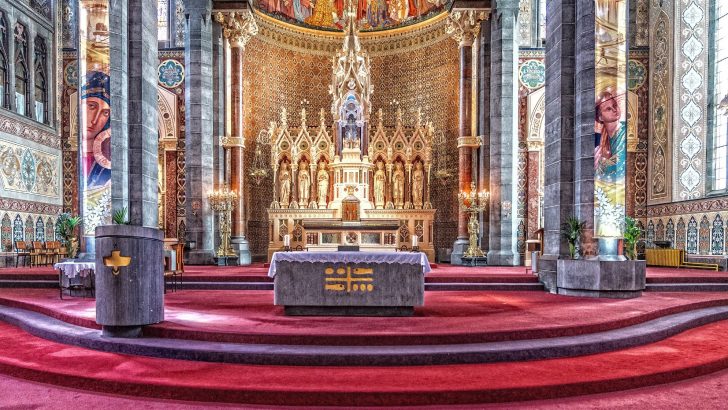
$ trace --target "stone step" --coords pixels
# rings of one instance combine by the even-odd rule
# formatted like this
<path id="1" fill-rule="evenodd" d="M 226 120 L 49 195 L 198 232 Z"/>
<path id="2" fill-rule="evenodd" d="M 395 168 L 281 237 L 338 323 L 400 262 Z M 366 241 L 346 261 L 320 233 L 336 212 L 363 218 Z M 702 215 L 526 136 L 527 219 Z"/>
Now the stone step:
<path id="1" fill-rule="evenodd" d="M 652 284 L 648 283 L 645 290 L 655 292 L 717 292 L 728 291 L 728 283 L 679 283 L 657 284 Z"/>

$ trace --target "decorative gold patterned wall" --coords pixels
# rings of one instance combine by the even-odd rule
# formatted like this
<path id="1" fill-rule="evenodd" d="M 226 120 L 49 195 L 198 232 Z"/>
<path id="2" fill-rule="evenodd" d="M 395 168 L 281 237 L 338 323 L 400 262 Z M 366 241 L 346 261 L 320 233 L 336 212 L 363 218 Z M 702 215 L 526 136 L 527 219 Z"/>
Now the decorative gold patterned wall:
<path id="1" fill-rule="evenodd" d="M 380 108 L 384 111 L 385 125 L 394 125 L 396 106 L 403 108 L 405 123 L 414 122 L 416 110 L 420 106 L 425 120 L 432 120 L 436 129 L 445 133 L 448 143 L 446 147 L 453 169 L 457 168 L 457 150 L 456 146 L 458 105 L 458 50 L 455 41 L 442 35 L 441 40 L 402 48 L 389 54 L 377 53 L 372 55 L 371 60 L 374 93 L 372 97 L 373 114 Z M 299 125 L 301 106 L 307 107 L 309 126 L 318 125 L 318 110 L 325 108 L 329 124 L 331 99 L 328 90 L 331 79 L 331 57 L 319 52 L 309 54 L 298 48 L 280 47 L 259 34 L 246 47 L 244 74 L 245 100 L 246 168 L 253 162 L 254 141 L 259 132 L 271 122 L 278 119 L 280 108 L 287 107 L 289 114 L 289 124 Z M 247 180 L 246 191 L 248 206 L 248 236 L 253 254 L 264 254 L 268 244 L 268 220 L 266 211 L 272 200 L 272 182 L 270 178 L 257 185 Z M 456 203 L 457 181 L 452 181 L 448 187 L 433 181 L 432 203 L 437 210 L 435 233 L 435 247 L 450 247 L 455 239 L 457 226 Z"/>

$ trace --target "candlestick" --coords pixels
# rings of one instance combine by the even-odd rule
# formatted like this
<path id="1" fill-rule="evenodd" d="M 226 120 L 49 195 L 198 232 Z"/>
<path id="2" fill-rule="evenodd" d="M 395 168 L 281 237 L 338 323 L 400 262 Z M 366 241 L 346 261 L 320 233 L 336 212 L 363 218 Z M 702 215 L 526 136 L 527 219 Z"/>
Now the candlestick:
<path id="1" fill-rule="evenodd" d="M 412 238 L 412 247 L 414 248 L 418 247 L 418 236 L 416 235 L 415 234 Z"/>
<path id="2" fill-rule="evenodd" d="M 286 248 L 290 248 L 290 235 L 286 234 L 283 239 L 284 239 L 284 247 Z"/>

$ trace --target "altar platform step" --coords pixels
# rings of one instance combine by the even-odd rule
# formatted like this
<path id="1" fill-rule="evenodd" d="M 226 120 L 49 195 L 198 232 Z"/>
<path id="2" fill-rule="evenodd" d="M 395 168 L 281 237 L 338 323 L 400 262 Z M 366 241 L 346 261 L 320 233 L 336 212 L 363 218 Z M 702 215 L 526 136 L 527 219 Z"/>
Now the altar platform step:
<path id="1" fill-rule="evenodd" d="M 647 283 L 646 287 L 646 291 L 657 292 L 723 292 L 728 291 L 728 283 Z"/>
<path id="2" fill-rule="evenodd" d="M 728 321 L 720 321 L 692 329 L 653 343 L 591 355 L 519 362 L 481 363 L 440 366 L 414 366 L 400 365 L 384 367 L 247 365 L 160 358 L 101 351 L 69 344 L 73 338 L 60 342 L 37 336 L 11 324 L 0 323 L 0 372 L 23 379 L 83 390 L 167 399 L 265 405 L 330 406 L 394 406 L 474 404 L 536 400 L 619 391 L 686 380 L 728 368 L 728 342 L 724 336 L 728 330 Z"/>
<path id="3" fill-rule="evenodd" d="M 57 278 L 54 280 L 46 280 L 28 279 L 12 280 L 0 279 L 0 288 L 59 288 L 59 282 Z"/>
<path id="4" fill-rule="evenodd" d="M 544 291 L 543 285 L 539 283 L 509 283 L 487 282 L 483 283 L 461 282 L 452 282 L 454 283 L 440 282 L 433 283 L 425 282 L 425 291 Z M 274 286 L 272 282 L 254 282 L 250 281 L 242 282 L 228 282 L 218 281 L 214 282 L 192 281 L 183 281 L 178 287 L 178 289 L 191 290 L 273 290 Z M 172 289 L 172 285 L 168 284 L 168 290 Z"/>

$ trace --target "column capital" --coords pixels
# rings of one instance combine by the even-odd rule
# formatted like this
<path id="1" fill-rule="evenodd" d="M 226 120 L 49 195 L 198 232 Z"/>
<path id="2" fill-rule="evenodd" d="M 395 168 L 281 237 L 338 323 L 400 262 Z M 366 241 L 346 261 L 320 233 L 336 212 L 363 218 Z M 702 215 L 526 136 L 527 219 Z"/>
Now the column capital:
<path id="1" fill-rule="evenodd" d="M 223 29 L 223 35 L 230 43 L 231 47 L 244 49 L 249 40 L 258 33 L 258 26 L 251 10 L 247 9 L 242 11 L 218 12 L 215 15 L 215 20 L 220 23 Z"/>
<path id="2" fill-rule="evenodd" d="M 462 136 L 457 138 L 457 148 L 469 147 L 474 148 L 479 148 L 482 144 L 483 140 L 483 136 Z"/>
<path id="3" fill-rule="evenodd" d="M 490 9 L 461 9 L 452 11 L 446 20 L 446 33 L 452 36 L 454 40 L 458 42 L 459 47 L 472 46 L 480 31 L 480 22 L 490 18 Z"/>
<path id="4" fill-rule="evenodd" d="M 224 136 L 220 138 L 221 145 L 225 148 L 241 147 L 244 148 L 245 146 L 245 142 L 243 138 L 242 137 Z"/>

